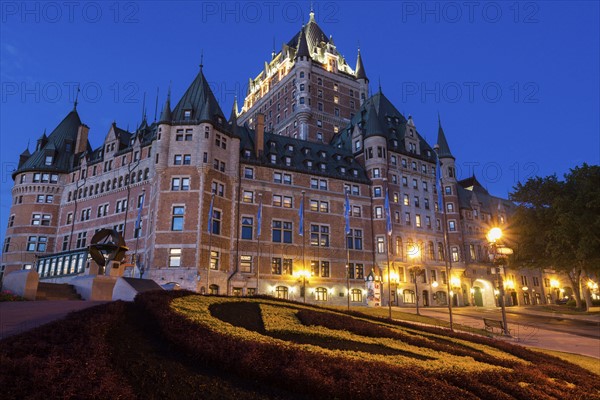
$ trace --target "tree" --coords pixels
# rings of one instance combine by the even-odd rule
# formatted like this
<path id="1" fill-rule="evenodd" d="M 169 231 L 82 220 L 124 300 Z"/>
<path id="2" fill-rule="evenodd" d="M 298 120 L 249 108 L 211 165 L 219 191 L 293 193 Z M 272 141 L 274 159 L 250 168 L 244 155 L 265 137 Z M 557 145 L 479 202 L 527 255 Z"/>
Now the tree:
<path id="1" fill-rule="evenodd" d="M 582 308 L 582 289 L 588 305 L 591 305 L 591 297 L 587 284 L 590 277 L 600 276 L 600 166 L 592 166 L 585 164 L 572 170 L 564 176 L 565 181 L 559 181 L 556 176 L 530 178 L 525 184 L 518 183 L 509 197 L 518 205 L 513 221 L 513 226 L 519 242 L 519 251 L 518 258 L 521 263 L 542 267 L 552 267 L 567 274 L 572 284 L 577 307 Z"/>

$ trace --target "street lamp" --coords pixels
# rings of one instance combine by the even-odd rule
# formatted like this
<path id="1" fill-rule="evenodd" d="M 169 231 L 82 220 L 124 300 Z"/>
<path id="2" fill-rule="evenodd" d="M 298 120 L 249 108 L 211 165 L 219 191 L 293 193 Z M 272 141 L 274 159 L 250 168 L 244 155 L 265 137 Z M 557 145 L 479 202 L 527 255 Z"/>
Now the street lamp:
<path id="1" fill-rule="evenodd" d="M 306 303 L 306 286 L 307 278 L 311 278 L 311 272 L 307 270 L 301 270 L 294 273 L 297 277 L 302 279 L 302 286 L 301 295 L 302 293 L 304 303 Z"/>
<path id="2" fill-rule="evenodd" d="M 418 283 L 417 277 L 421 271 L 420 267 L 414 264 L 411 268 L 413 272 L 413 275 L 415 287 L 415 294 L 416 314 L 420 316 L 419 307 Z M 410 259 L 414 262 L 420 255 L 420 250 L 418 244 L 412 244 L 408 250 L 407 254 Z"/>
<path id="3" fill-rule="evenodd" d="M 499 227 L 494 227 L 487 233 L 486 237 L 492 249 L 492 258 L 495 269 L 497 276 L 498 285 L 499 293 L 499 302 L 501 309 L 502 315 L 503 329 L 503 333 L 505 336 L 509 336 L 506 318 L 505 302 L 504 283 L 502 278 L 500 275 L 500 269 L 499 265 L 496 265 L 497 261 L 496 259 L 497 251 L 497 242 L 502 236 L 502 231 Z"/>

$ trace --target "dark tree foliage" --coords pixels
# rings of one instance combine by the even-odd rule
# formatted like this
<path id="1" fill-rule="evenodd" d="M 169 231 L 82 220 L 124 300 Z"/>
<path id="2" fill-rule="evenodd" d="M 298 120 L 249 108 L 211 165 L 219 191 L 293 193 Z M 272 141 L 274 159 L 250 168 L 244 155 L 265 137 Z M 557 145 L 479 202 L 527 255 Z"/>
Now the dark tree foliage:
<path id="1" fill-rule="evenodd" d="M 584 164 L 569 171 L 561 182 L 556 175 L 531 178 L 524 184 L 518 183 L 509 198 L 519 205 L 513 221 L 513 228 L 518 238 L 519 246 L 519 261 L 524 264 L 528 264 L 539 267 L 550 267 L 566 273 L 571 281 L 577 306 L 582 308 L 581 287 L 583 289 L 587 304 L 592 304 L 587 284 L 591 277 L 598 277 L 600 273 L 600 166 Z"/>

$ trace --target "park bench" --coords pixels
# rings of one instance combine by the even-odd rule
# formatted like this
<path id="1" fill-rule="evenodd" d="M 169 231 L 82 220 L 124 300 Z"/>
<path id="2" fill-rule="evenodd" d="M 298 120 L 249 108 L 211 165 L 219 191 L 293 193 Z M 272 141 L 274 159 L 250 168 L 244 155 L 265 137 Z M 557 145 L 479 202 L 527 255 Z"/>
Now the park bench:
<path id="1" fill-rule="evenodd" d="M 504 333 L 505 331 L 504 325 L 502 321 L 485 318 L 483 318 L 484 324 L 484 328 L 487 332 L 491 332 L 492 333 L 495 328 L 499 329 L 501 333 Z M 510 331 L 505 333 L 510 334 Z"/>

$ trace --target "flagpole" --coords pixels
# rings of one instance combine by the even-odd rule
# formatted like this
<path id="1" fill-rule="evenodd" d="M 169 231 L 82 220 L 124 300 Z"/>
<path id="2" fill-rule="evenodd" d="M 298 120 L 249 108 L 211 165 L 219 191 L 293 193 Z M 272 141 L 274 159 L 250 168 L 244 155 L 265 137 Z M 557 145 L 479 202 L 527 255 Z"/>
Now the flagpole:
<path id="1" fill-rule="evenodd" d="M 346 190 L 345 197 L 345 207 L 346 239 L 347 260 L 346 267 L 346 273 L 347 295 L 347 308 L 350 312 L 350 279 L 349 275 L 350 269 L 350 248 L 348 240 L 348 236 L 350 233 L 350 209 L 349 196 L 349 192 L 350 191 Z M 349 238 L 352 240 L 352 237 Z"/>
<path id="2" fill-rule="evenodd" d="M 259 193 L 259 207 L 257 215 L 257 255 L 256 278 L 256 295 L 260 294 L 259 293 L 260 266 L 260 260 L 261 256 L 260 247 L 260 243 L 262 216 L 262 193 Z"/>
<path id="3" fill-rule="evenodd" d="M 391 321 L 392 318 L 391 292 L 391 280 L 389 251 L 390 249 L 390 239 L 392 232 L 390 211 L 389 200 L 389 196 L 387 184 L 387 178 L 383 178 L 384 183 L 385 187 L 385 202 L 386 224 L 387 237 L 386 240 L 386 248 L 387 268 L 388 290 L 388 308 L 389 314 L 388 316 Z"/>
<path id="4" fill-rule="evenodd" d="M 300 208 L 301 212 L 299 220 L 299 232 L 302 237 L 302 262 L 303 284 L 303 300 L 306 304 L 306 287 L 305 252 L 305 246 L 304 223 L 304 208 L 305 194 L 305 190 L 302 190 L 302 198 Z"/>
<path id="5" fill-rule="evenodd" d="M 208 226 L 209 232 L 209 249 L 208 254 L 207 277 L 207 286 L 205 294 L 210 294 L 210 273 L 212 257 L 212 249 L 213 217 L 213 210 L 215 193 L 213 191 L 211 195 L 211 200 L 209 212 Z"/>
<path id="6" fill-rule="evenodd" d="M 447 216 L 445 210 L 445 196 L 442 183 L 441 162 L 438 153 L 439 146 L 435 145 L 434 150 L 436 153 L 437 163 L 436 174 L 436 178 L 438 185 L 438 206 L 439 210 L 442 214 L 443 219 L 442 234 L 443 232 L 445 250 L 443 253 L 445 263 L 446 281 L 446 289 L 448 302 L 449 318 L 450 330 L 453 331 L 453 313 L 452 304 L 453 298 L 450 297 L 450 281 L 451 277 L 450 274 L 452 267 L 452 262 L 449 253 L 450 253 L 449 240 L 447 229 Z M 440 203 L 441 198 L 441 205 Z"/>
<path id="7" fill-rule="evenodd" d="M 135 269 L 136 265 L 140 271 L 140 280 L 142 277 L 143 273 L 138 265 L 138 248 L 139 238 L 141 231 L 141 215 L 144 202 L 145 198 L 145 188 L 142 191 L 142 198 L 141 202 L 139 206 L 138 217 L 136 221 L 135 230 L 139 230 L 136 236 L 135 248 L 134 257 L 134 265 L 132 269 L 131 277 L 134 278 L 135 276 Z"/>

